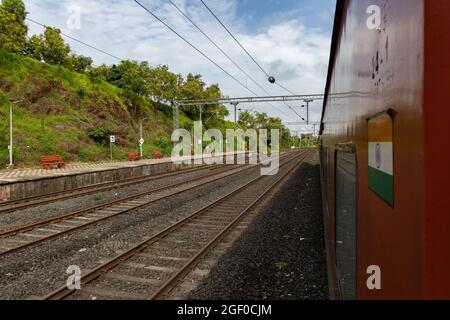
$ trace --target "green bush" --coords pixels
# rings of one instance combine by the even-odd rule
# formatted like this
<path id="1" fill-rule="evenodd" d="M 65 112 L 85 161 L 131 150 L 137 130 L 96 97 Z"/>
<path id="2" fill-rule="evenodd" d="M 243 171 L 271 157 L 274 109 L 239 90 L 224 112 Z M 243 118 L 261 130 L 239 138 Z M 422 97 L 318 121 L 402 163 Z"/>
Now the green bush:
<path id="1" fill-rule="evenodd" d="M 109 137 L 112 133 L 111 129 L 107 127 L 95 127 L 97 128 L 92 128 L 87 131 L 88 136 L 97 143 L 104 145 L 107 144 Z"/>

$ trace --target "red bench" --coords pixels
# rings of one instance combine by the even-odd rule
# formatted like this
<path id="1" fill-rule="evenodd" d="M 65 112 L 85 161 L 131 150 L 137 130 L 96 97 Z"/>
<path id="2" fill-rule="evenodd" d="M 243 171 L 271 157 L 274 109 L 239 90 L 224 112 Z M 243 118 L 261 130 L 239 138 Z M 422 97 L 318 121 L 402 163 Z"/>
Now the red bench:
<path id="1" fill-rule="evenodd" d="M 163 156 L 160 151 L 155 151 L 153 155 L 153 158 L 156 159 L 162 159 L 163 157 Z"/>
<path id="2" fill-rule="evenodd" d="M 129 152 L 128 155 L 128 160 L 131 161 L 136 161 L 140 160 L 140 158 L 139 154 L 138 154 L 134 152 Z"/>
<path id="3" fill-rule="evenodd" d="M 46 169 L 49 170 L 53 168 L 51 167 L 64 168 L 64 162 L 62 161 L 62 157 L 59 155 L 48 155 L 44 156 L 41 156 L 40 160 L 41 160 L 43 170 L 44 169 Z"/>

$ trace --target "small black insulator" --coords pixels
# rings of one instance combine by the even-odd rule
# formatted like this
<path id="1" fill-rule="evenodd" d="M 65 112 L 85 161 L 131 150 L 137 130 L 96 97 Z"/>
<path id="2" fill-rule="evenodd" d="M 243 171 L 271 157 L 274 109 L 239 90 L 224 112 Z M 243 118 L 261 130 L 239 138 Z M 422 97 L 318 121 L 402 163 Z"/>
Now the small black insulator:
<path id="1" fill-rule="evenodd" d="M 273 76 L 270 76 L 268 79 L 269 82 L 273 84 L 277 81 L 276 80 Z"/>

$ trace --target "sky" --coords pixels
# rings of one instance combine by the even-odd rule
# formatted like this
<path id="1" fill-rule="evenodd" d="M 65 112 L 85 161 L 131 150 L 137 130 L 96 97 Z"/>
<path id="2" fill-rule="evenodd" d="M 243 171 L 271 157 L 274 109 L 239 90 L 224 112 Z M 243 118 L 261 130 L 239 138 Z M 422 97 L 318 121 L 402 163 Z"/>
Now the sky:
<path id="1" fill-rule="evenodd" d="M 204 0 L 262 67 L 282 85 L 297 94 L 320 94 L 324 93 L 336 0 Z M 24 0 L 30 18 L 49 26 L 57 27 L 67 34 L 121 58 L 148 62 L 152 65 L 168 64 L 171 71 L 185 76 L 189 73 L 201 74 L 207 84 L 219 83 L 224 95 L 231 97 L 246 97 L 254 95 L 206 59 L 179 38 L 132 0 L 58 0 Z M 206 32 L 209 36 L 271 95 L 290 95 L 286 91 L 275 85 L 270 84 L 262 70 L 253 62 L 198 0 L 173 0 L 190 18 Z M 267 93 L 258 87 L 199 32 L 166 0 L 140 0 L 143 4 L 242 83 L 262 97 Z M 285 122 L 301 122 L 302 120 L 283 103 L 239 105 L 243 110 L 255 110 L 279 117 Z M 114 58 L 72 41 L 65 39 L 74 52 L 92 57 L 95 65 L 119 63 Z M 321 100 L 311 104 L 311 121 L 319 121 L 321 113 Z M 42 27 L 29 22 L 30 34 L 42 33 Z M 289 104 L 305 117 L 305 110 L 300 107 L 302 102 L 293 102 Z M 289 128 L 294 131 L 309 131 L 312 127 L 296 125 Z"/>

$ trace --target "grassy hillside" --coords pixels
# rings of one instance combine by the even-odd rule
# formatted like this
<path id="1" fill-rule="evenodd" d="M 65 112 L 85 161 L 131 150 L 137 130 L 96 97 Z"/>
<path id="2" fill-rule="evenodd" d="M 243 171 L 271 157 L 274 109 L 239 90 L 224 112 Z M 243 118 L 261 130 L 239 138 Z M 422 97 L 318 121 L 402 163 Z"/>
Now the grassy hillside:
<path id="1" fill-rule="evenodd" d="M 109 145 L 107 139 L 110 133 L 116 135 L 118 140 L 113 152 L 115 159 L 125 159 L 128 151 L 138 151 L 139 127 L 139 119 L 147 118 L 144 122 L 144 134 L 146 141 L 144 148 L 144 157 L 151 157 L 154 150 L 161 150 L 166 154 L 170 153 L 170 135 L 172 131 L 172 112 L 169 107 L 160 105 L 156 113 L 151 102 L 135 96 L 131 96 L 115 86 L 100 80 L 92 79 L 85 75 L 72 72 L 62 67 L 49 65 L 38 61 L 2 51 L 0 51 L 0 168 L 7 164 L 9 137 L 9 99 L 21 100 L 14 108 L 14 152 L 15 164 L 20 166 L 39 165 L 39 156 L 46 154 L 61 154 L 67 162 L 82 161 L 96 161 L 109 159 Z M 191 120 L 181 114 L 180 126 L 190 126 Z"/>

